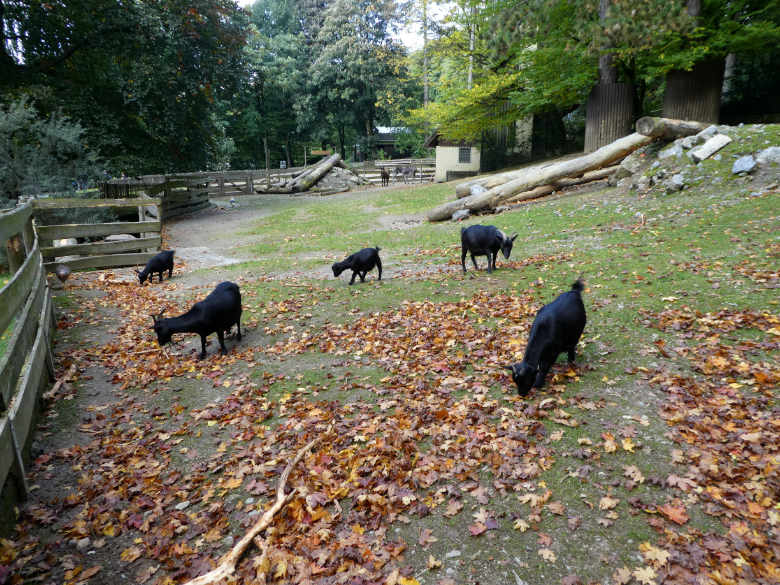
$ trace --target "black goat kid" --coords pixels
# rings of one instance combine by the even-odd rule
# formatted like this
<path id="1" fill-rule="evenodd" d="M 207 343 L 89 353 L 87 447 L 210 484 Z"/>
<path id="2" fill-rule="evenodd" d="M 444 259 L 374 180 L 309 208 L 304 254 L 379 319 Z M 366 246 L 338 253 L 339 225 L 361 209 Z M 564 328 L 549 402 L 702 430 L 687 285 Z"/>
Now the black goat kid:
<path id="1" fill-rule="evenodd" d="M 162 251 L 148 260 L 146 266 L 142 271 L 136 270 L 139 280 L 139 284 L 143 284 L 148 276 L 150 283 L 153 282 L 153 275 L 158 273 L 159 282 L 162 282 L 163 276 L 163 272 L 167 270 L 169 275 L 169 280 L 172 276 L 174 253 L 173 249 L 168 251 Z"/>
<path id="2" fill-rule="evenodd" d="M 511 371 L 519 395 L 525 396 L 532 387 L 542 387 L 549 370 L 563 350 L 568 352 L 568 361 L 573 364 L 575 357 L 575 349 L 586 324 L 586 314 L 581 295 L 584 285 L 580 278 L 572 286 L 570 291 L 561 294 L 556 299 L 539 310 L 532 325 L 526 350 L 523 361 L 505 368 Z"/>
<path id="3" fill-rule="evenodd" d="M 177 317 L 167 318 L 162 317 L 162 312 L 158 315 L 152 315 L 154 322 L 154 329 L 160 346 L 170 342 L 174 333 L 198 333 L 201 338 L 201 352 L 198 359 L 204 359 L 206 355 L 206 339 L 209 334 L 216 332 L 218 336 L 221 352 L 226 355 L 227 351 L 224 342 L 224 334 L 230 330 L 234 323 L 237 327 L 237 341 L 242 340 L 240 321 L 242 309 L 239 287 L 233 282 L 222 282 L 203 300 L 198 302 L 186 313 Z"/>
<path id="4" fill-rule="evenodd" d="M 465 261 L 467 253 L 470 254 L 475 270 L 479 270 L 474 256 L 485 255 L 488 259 L 488 265 L 487 270 L 490 274 L 496 267 L 496 260 L 499 249 L 503 254 L 505 258 L 509 259 L 517 234 L 508 237 L 500 230 L 494 226 L 473 225 L 461 230 L 462 258 L 462 272 L 466 273 Z"/>
<path id="5" fill-rule="evenodd" d="M 365 282 L 365 277 L 368 271 L 372 270 L 376 265 L 378 272 L 378 280 L 381 280 L 382 272 L 382 264 L 378 253 L 381 249 L 378 247 L 373 248 L 365 248 L 349 256 L 343 261 L 332 264 L 333 275 L 337 277 L 345 270 L 350 268 L 353 272 L 352 277 L 349 283 L 351 285 L 355 282 L 355 275 L 360 276 L 361 282 Z"/>

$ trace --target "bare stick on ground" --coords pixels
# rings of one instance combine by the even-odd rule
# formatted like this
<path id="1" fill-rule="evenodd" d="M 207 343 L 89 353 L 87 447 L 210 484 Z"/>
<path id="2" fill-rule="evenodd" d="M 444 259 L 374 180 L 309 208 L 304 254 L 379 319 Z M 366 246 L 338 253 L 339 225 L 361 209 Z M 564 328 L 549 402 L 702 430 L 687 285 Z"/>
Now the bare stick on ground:
<path id="1" fill-rule="evenodd" d="M 293 468 L 322 437 L 314 439 L 298 451 L 295 457 L 286 467 L 280 477 L 275 502 L 260 518 L 254 525 L 234 546 L 230 551 L 223 556 L 217 567 L 207 573 L 185 583 L 185 585 L 212 585 L 223 582 L 235 572 L 236 564 L 250 543 L 264 530 L 269 526 L 276 514 L 294 498 L 297 493 L 297 487 L 288 494 L 284 494 L 288 478 Z M 266 547 L 261 547 L 263 554 L 267 554 Z"/>

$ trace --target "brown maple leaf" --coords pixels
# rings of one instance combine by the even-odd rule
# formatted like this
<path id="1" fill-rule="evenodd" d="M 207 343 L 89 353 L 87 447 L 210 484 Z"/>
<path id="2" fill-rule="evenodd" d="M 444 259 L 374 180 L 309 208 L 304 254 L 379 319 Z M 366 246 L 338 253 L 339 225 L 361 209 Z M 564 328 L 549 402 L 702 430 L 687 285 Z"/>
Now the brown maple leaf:
<path id="1" fill-rule="evenodd" d="M 663 516 L 679 525 L 684 525 L 689 519 L 685 507 L 678 501 L 675 503 L 668 503 L 657 507 L 658 510 Z"/>

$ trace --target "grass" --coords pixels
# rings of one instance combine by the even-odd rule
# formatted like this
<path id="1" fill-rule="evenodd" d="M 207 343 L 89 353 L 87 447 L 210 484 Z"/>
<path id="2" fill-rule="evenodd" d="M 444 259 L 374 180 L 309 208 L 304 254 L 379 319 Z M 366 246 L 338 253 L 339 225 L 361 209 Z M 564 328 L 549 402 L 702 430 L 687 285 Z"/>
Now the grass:
<path id="1" fill-rule="evenodd" d="M 476 572 L 484 582 L 514 582 L 516 576 L 529 582 L 556 582 L 568 573 L 561 567 L 572 567 L 583 580 L 604 580 L 618 566 L 638 563 L 638 544 L 655 538 L 644 516 L 627 502 L 636 497 L 647 506 L 663 503 L 668 494 L 658 483 L 674 471 L 664 424 L 655 414 L 659 399 L 625 374 L 626 367 L 653 367 L 660 360 L 651 343 L 670 336 L 642 327 L 640 312 L 687 305 L 704 312 L 734 307 L 777 311 L 776 290 L 746 278 L 735 267 L 748 257 L 755 268 L 776 266 L 777 194 L 753 195 L 752 186 L 730 176 L 728 150 L 722 162 L 710 161 L 687 172 L 715 177 L 715 182 L 698 179 L 683 193 L 645 195 L 608 189 L 536 203 L 496 217 L 471 219 L 463 224 L 491 223 L 508 232 L 519 232 L 512 260 L 537 255 L 571 255 L 571 260 L 499 270 L 491 276 L 482 271 L 462 277 L 458 269 L 442 277 L 393 278 L 348 288 L 343 282 L 313 280 L 309 282 L 316 305 L 309 308 L 310 319 L 293 327 L 314 329 L 325 323 L 349 323 L 369 313 L 397 309 L 405 301 L 453 302 L 482 290 L 524 292 L 532 289 L 538 304 L 550 301 L 582 272 L 588 283 L 589 322 L 582 344 L 583 361 L 593 367 L 568 384 L 560 396 L 570 402 L 577 396 L 604 401 L 596 410 L 569 408 L 580 425 L 572 430 L 548 421 L 548 434 L 565 431 L 553 444 L 559 456 L 539 482 L 566 504 L 566 515 L 547 514 L 527 532 L 512 530 L 512 518 L 527 516 L 527 507 L 519 506 L 512 494 L 495 494 L 487 506 L 500 519 L 500 529 L 481 541 L 467 536 L 472 513 L 481 506 L 472 500 L 456 518 L 445 518 L 439 510 L 394 529 L 406 542 L 415 543 L 422 529 L 429 527 L 440 540 L 427 547 L 411 545 L 406 557 L 421 583 L 436 583 L 437 572 L 424 570 L 429 554 L 444 562 L 444 570 L 463 579 Z M 295 256 L 298 269 L 319 266 L 363 246 L 378 245 L 401 266 L 459 264 L 459 225 L 424 223 L 405 228 L 387 228 L 387 215 L 419 214 L 449 197 L 453 187 L 436 185 L 410 191 L 368 193 L 359 200 L 321 201 L 289 206 L 257 222 L 249 231 L 262 235 L 262 242 L 251 247 L 257 269 L 273 271 Z M 586 482 L 572 475 L 584 465 L 578 454 L 588 444 L 598 451 L 603 431 L 618 434 L 628 426 L 638 427 L 638 451 L 603 455 Z M 305 354 L 299 380 L 286 380 L 274 393 L 291 392 L 296 384 L 316 386 L 330 400 L 347 400 L 320 365 L 306 369 L 306 360 L 317 364 L 316 354 Z M 259 283 L 256 289 L 259 306 L 293 297 L 297 293 L 283 284 Z M 558 561 L 553 567 L 537 555 L 539 533 L 550 535 Z M 693 509 L 690 526 L 705 532 L 723 530 L 719 522 Z M 606 492 L 620 500 L 613 519 L 598 510 L 598 501 Z M 648 480 L 630 489 L 625 487 L 625 468 L 635 464 Z M 568 546 L 570 517 L 582 518 L 575 540 L 588 546 Z M 490 396 L 501 401 L 511 398 L 511 389 L 492 386 Z M 635 424 L 631 416 L 646 415 L 647 427 Z M 745 148 L 758 149 L 758 140 L 745 139 Z M 482 324 L 491 330 L 501 325 L 490 319 Z M 733 341 L 750 337 L 750 333 L 740 332 Z M 418 254 L 419 249 L 436 251 L 429 255 Z M 778 144 L 778 127 L 770 139 Z M 485 486 L 491 478 L 486 469 Z"/>
<path id="2" fill-rule="evenodd" d="M 409 302 L 428 302 L 433 312 L 483 293 L 526 296 L 535 307 L 550 302 L 582 273 L 588 285 L 585 298 L 589 321 L 578 350 L 579 369 L 571 375 L 563 363 L 556 365 L 546 388 L 521 401 L 502 372 L 485 375 L 485 354 L 471 354 L 461 339 L 447 351 L 462 356 L 463 378 L 488 380 L 482 397 L 467 383 L 451 393 L 447 406 L 485 415 L 496 429 L 503 423 L 501 409 L 538 409 L 547 400 L 566 415 L 542 417 L 533 443 L 550 452 L 549 463 L 537 478 L 499 486 L 490 464 L 444 486 L 438 481 L 419 493 L 420 506 L 399 517 L 388 530 L 388 539 L 402 538 L 409 545 L 403 561 L 422 585 L 449 577 L 459 583 L 556 583 L 571 573 L 588 582 L 608 582 L 616 567 L 642 565 L 638 544 L 657 539 L 646 512 L 670 498 L 664 479 L 682 468 L 673 462 L 667 424 L 657 414 L 665 397 L 629 371 L 667 367 L 688 372 L 688 362 L 674 355 L 664 359 L 653 342 L 684 343 L 675 334 L 646 327 L 646 313 L 685 307 L 704 313 L 730 308 L 777 312 L 777 291 L 754 272 L 777 270 L 778 197 L 763 178 L 749 180 L 730 175 L 732 156 L 780 143 L 780 126 L 766 126 L 761 134 L 735 128 L 736 140 L 722 151 L 722 159 L 684 168 L 690 188 L 670 196 L 657 190 L 646 194 L 605 188 L 536 202 L 497 216 L 473 218 L 463 224 L 419 222 L 421 214 L 452 196 L 453 185 L 434 185 L 317 199 L 274 200 L 265 215 L 242 228 L 254 241 L 238 253 L 253 260 L 219 270 L 263 277 L 241 282 L 245 317 L 258 323 L 250 335 L 259 340 L 251 365 L 238 359 L 224 367 L 228 376 L 247 379 L 263 404 L 263 417 L 251 423 L 269 433 L 296 415 L 303 402 L 327 410 L 331 404 L 345 420 L 397 416 L 405 399 L 383 385 L 395 373 L 391 363 L 374 363 L 368 350 L 322 352 L 317 344 L 289 353 L 263 352 L 292 338 L 319 336 L 325 327 L 354 324 L 377 313 L 400 311 Z M 460 271 L 459 228 L 476 223 L 489 223 L 518 234 L 510 263 L 500 258 L 497 272 Z M 244 438 L 238 433 L 217 432 L 213 419 L 196 420 L 187 413 L 217 402 L 231 390 L 183 380 L 172 385 L 190 428 L 199 430 L 191 447 L 210 454 L 222 439 L 238 449 Z M 363 246 L 380 245 L 386 274 L 380 283 L 372 271 L 366 283 L 348 287 L 344 279 L 286 276 L 289 271 L 319 270 L 324 277 L 330 263 Z M 457 317 L 486 339 L 497 334 L 502 344 L 519 341 L 501 333 L 513 324 L 510 318 L 465 310 Z M 705 533 L 723 531 L 723 525 L 691 503 L 689 528 Z M 475 538 L 468 533 L 482 507 L 498 521 L 498 528 Z M 564 512 L 546 504 L 535 511 L 521 497 L 548 491 Z M 754 329 L 739 329 L 720 338 L 733 344 L 762 338 Z M 443 513 L 452 493 L 462 491 L 463 511 L 451 518 Z M 420 454 L 440 448 L 435 435 L 416 439 Z M 421 384 L 434 387 L 445 374 L 417 371 Z M 619 502 L 612 509 L 598 509 L 605 494 Z M 439 540 L 427 544 L 419 539 L 425 528 Z M 551 549 L 558 561 L 543 560 L 539 549 Z M 440 569 L 427 569 L 430 555 L 443 563 Z M 175 462 L 184 472 L 189 460 L 176 456 Z M 488 498 L 475 496 L 474 485 L 483 487 Z M 609 436 L 615 439 L 616 449 L 607 449 Z M 165 382 L 155 400 L 164 401 Z M 643 479 L 628 481 L 637 470 Z M 347 516 L 350 500 L 341 502 Z M 764 352 L 752 357 L 769 360 Z M 59 307 L 69 308 L 59 295 Z M 488 401 L 496 407 L 480 409 Z"/>

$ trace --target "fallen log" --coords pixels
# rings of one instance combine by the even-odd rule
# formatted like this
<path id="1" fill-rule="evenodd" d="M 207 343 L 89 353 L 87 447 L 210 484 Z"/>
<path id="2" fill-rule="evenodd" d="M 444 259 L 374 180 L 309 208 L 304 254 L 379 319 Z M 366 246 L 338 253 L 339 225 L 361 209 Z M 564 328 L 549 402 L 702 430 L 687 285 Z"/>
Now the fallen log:
<path id="1" fill-rule="evenodd" d="M 503 204 L 507 205 L 527 200 L 538 198 L 566 187 L 587 183 L 606 178 L 618 169 L 620 165 L 614 165 L 586 173 L 580 177 L 560 179 L 549 185 L 543 185 L 531 190 L 518 193 L 503 201 Z"/>
<path id="2" fill-rule="evenodd" d="M 280 478 L 275 502 L 260 518 L 254 525 L 234 546 L 229 552 L 224 555 L 216 568 L 202 575 L 185 583 L 185 585 L 213 585 L 219 583 L 223 583 L 234 573 L 237 562 L 250 543 L 264 530 L 268 527 L 276 514 L 293 499 L 297 492 L 297 487 L 288 494 L 284 493 L 288 478 L 293 468 L 303 457 L 322 437 L 314 439 L 298 451 L 295 457 L 285 468 Z M 262 553 L 266 554 L 265 547 L 261 546 Z"/>
<path id="3" fill-rule="evenodd" d="M 429 221 L 442 221 L 450 218 L 454 212 L 463 209 L 477 211 L 487 208 L 493 208 L 515 194 L 532 189 L 537 186 L 549 184 L 562 178 L 574 176 L 603 167 L 620 160 L 638 148 L 651 142 L 654 138 L 634 133 L 602 147 L 591 153 L 544 167 L 534 167 L 526 169 L 521 176 L 477 195 L 473 195 L 443 204 L 430 211 L 427 216 Z"/>
<path id="4" fill-rule="evenodd" d="M 285 187 L 291 189 L 292 192 L 297 192 L 306 191 L 315 184 L 321 178 L 330 171 L 333 167 L 341 158 L 339 153 L 335 153 L 312 167 L 308 172 L 303 173 L 291 181 L 288 181 Z"/>
<path id="5" fill-rule="evenodd" d="M 539 169 L 549 167 L 557 161 L 549 161 L 544 163 L 524 167 L 524 168 L 491 175 L 458 184 L 455 189 L 457 199 L 480 193 L 505 183 L 521 176 L 532 168 Z"/>
<path id="6" fill-rule="evenodd" d="M 699 122 L 647 116 L 639 119 L 636 123 L 636 132 L 645 136 L 649 136 L 655 138 L 674 139 L 691 135 L 696 134 L 707 128 L 709 124 Z"/>

